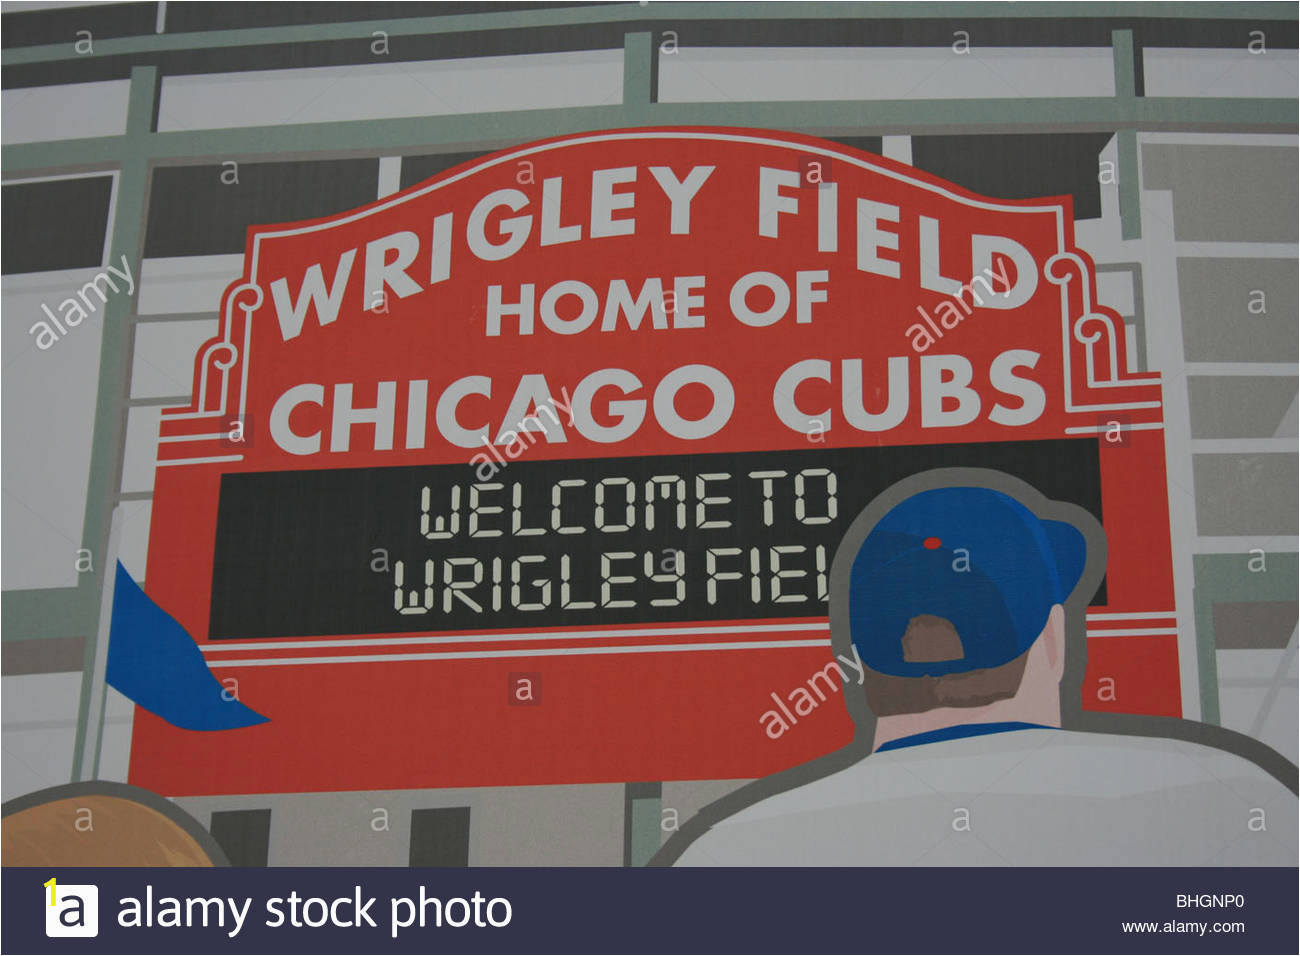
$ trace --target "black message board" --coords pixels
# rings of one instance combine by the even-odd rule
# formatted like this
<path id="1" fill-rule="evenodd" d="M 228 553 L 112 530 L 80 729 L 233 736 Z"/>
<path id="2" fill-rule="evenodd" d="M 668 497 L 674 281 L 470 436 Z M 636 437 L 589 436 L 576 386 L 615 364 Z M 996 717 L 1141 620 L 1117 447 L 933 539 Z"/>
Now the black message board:
<path id="1" fill-rule="evenodd" d="M 495 629 L 827 616 L 829 567 L 846 527 L 877 494 L 903 477 L 931 468 L 960 466 L 998 469 L 1027 481 L 1051 499 L 1075 502 L 1102 519 L 1097 439 L 1089 438 L 1022 442 L 800 450 L 598 459 L 514 461 L 484 482 L 467 464 L 229 474 L 221 479 L 209 636 L 219 639 Z"/>

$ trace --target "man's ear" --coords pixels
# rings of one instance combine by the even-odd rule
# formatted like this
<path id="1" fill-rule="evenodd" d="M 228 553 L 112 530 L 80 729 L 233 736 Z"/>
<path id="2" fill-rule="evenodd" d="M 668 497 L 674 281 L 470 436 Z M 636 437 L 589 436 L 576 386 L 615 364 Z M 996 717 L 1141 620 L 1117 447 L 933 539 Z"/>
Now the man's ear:
<path id="1" fill-rule="evenodd" d="M 1040 637 L 1043 642 L 1047 657 L 1047 663 L 1058 683 L 1063 677 L 1065 665 L 1065 631 L 1064 610 L 1062 604 L 1055 604 L 1051 609 L 1048 620 Z"/>

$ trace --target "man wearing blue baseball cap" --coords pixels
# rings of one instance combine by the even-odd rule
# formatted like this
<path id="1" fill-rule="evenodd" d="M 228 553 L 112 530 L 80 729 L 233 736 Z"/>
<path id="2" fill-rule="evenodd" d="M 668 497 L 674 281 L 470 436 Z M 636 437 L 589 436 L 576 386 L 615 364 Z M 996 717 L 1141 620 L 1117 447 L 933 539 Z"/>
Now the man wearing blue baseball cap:
<path id="1" fill-rule="evenodd" d="M 837 553 L 831 579 L 832 644 L 842 652 L 845 699 L 859 729 L 856 746 L 751 785 L 705 810 L 658 861 L 689 865 L 1296 865 L 1296 799 L 1292 790 L 1236 751 L 1254 745 L 1203 724 L 1158 718 L 1085 715 L 1079 706 L 1084 656 L 1083 614 L 1105 571 L 1105 537 L 1095 518 L 1077 506 L 1053 502 L 1010 476 L 972 469 L 945 469 L 916 476 L 886 491 L 851 525 Z"/>
<path id="2" fill-rule="evenodd" d="M 1064 604 L 1085 570 L 1086 545 L 1081 531 L 1066 522 L 1041 520 L 1010 495 L 983 487 L 948 487 L 919 492 L 890 510 L 869 532 L 851 564 L 848 601 L 849 627 L 854 650 L 864 665 L 868 699 L 877 718 L 875 746 L 877 752 L 941 740 L 1039 726 L 1061 726 L 1059 686 L 1064 670 Z"/>

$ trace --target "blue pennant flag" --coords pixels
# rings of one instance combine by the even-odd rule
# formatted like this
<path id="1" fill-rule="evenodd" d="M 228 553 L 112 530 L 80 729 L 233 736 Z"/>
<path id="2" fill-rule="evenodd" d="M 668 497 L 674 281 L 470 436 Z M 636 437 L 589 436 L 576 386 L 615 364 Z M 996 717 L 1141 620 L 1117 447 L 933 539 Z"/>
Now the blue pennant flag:
<path id="1" fill-rule="evenodd" d="M 106 677 L 106 682 L 143 708 L 180 728 L 199 731 L 235 729 L 260 724 L 269 719 L 223 693 L 224 689 L 208 668 L 195 642 L 183 627 L 145 594 L 118 561 L 113 602 Z"/>

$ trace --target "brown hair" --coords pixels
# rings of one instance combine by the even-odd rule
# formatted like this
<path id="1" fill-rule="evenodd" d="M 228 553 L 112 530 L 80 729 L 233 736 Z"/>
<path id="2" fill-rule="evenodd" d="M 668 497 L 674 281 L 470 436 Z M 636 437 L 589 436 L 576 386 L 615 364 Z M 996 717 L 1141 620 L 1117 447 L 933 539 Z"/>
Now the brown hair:
<path id="1" fill-rule="evenodd" d="M 877 716 L 921 713 L 941 707 L 978 707 L 1015 696 L 1020 686 L 1029 652 L 1025 651 L 1020 656 L 1000 666 L 938 676 L 896 677 L 865 668 L 863 678 L 868 704 Z M 901 641 L 906 662 L 938 662 L 962 658 L 964 652 L 960 637 L 949 620 L 931 615 L 920 615 L 912 619 Z"/>
<path id="2" fill-rule="evenodd" d="M 0 852 L 5 866 L 213 866 L 214 861 L 198 840 L 175 821 L 141 802 L 120 796 L 87 794 L 52 800 L 4 815 L 0 838 Z"/>

